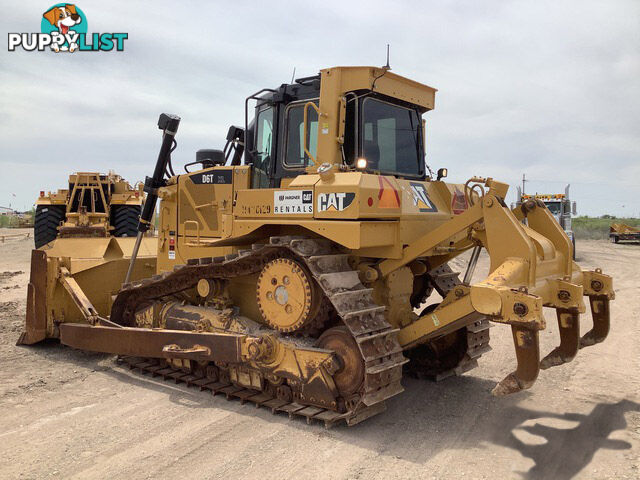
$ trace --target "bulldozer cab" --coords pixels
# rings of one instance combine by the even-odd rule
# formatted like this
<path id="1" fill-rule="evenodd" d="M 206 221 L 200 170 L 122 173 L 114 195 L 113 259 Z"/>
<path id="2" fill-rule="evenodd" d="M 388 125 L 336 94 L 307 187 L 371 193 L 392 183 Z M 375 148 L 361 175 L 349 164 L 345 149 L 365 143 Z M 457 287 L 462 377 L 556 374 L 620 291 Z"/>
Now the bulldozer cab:
<path id="1" fill-rule="evenodd" d="M 337 67 L 323 70 L 318 75 L 296 79 L 293 84 L 283 84 L 275 89 L 262 89 L 245 100 L 245 129 L 231 126 L 224 151 L 210 151 L 226 160 L 219 161 L 196 159 L 203 169 L 177 178 L 177 210 L 164 218 L 177 218 L 177 228 L 168 223 L 163 227 L 166 233 L 177 230 L 178 239 L 190 237 L 192 246 L 201 244 L 201 238 L 230 237 L 234 216 L 249 217 L 278 214 L 315 214 L 311 196 L 304 188 L 299 195 L 309 197 L 298 213 L 286 209 L 287 198 L 283 200 L 285 210 L 278 212 L 271 190 L 303 187 L 311 189 L 316 181 L 319 166 L 325 171 L 349 171 L 394 177 L 398 179 L 426 181 L 426 174 L 423 114 L 432 109 L 436 90 L 392 73 L 388 69 L 371 67 Z M 249 110 L 254 108 L 253 119 L 249 122 Z M 265 190 L 262 195 L 255 190 Z"/>
<path id="2" fill-rule="evenodd" d="M 321 88 L 321 80 L 325 83 L 331 74 L 331 70 L 323 71 L 320 75 L 297 79 L 294 84 L 285 84 L 260 96 L 248 97 L 257 101 L 254 120 L 247 127 L 247 149 L 245 155 L 245 163 L 253 165 L 251 188 L 279 188 L 287 184 L 287 179 L 303 174 L 321 163 L 335 164 L 345 171 L 350 169 L 396 176 L 402 178 L 425 179 L 424 150 L 424 132 L 421 116 L 429 108 L 380 93 L 376 89 L 376 79 L 390 74 L 385 70 L 371 68 L 371 84 L 349 91 Z M 337 157 L 330 146 L 318 140 L 329 134 L 331 124 L 321 105 L 329 103 L 340 104 L 337 121 L 340 125 L 338 142 L 340 146 Z M 353 69 L 333 69 L 344 76 Z"/>

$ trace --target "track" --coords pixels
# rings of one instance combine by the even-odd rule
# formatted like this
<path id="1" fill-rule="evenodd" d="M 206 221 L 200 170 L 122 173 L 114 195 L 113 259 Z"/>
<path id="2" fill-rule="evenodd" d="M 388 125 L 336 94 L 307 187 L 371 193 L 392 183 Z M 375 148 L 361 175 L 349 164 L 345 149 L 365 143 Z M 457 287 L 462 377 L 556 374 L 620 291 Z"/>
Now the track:
<path id="1" fill-rule="evenodd" d="M 402 365 L 407 362 L 397 339 L 397 329 L 393 329 L 386 320 L 384 314 L 385 307 L 376 304 L 372 297 L 372 289 L 366 287 L 360 282 L 357 271 L 349 265 L 349 256 L 340 252 L 334 244 L 328 240 L 286 236 L 270 238 L 269 243 L 253 245 L 251 249 L 241 250 L 236 254 L 219 257 L 197 259 L 185 265 L 175 267 L 174 271 L 155 276 L 136 283 L 125 285 L 113 304 L 111 319 L 117 323 L 128 326 L 135 326 L 135 312 L 139 306 L 170 297 L 195 286 L 200 279 L 223 280 L 259 272 L 266 263 L 277 258 L 290 258 L 303 263 L 309 269 L 328 302 L 354 339 L 365 367 L 361 386 L 354 392 L 336 402 L 336 410 L 348 424 L 354 424 L 384 410 L 384 400 L 401 393 Z M 320 414 L 320 406 L 309 401 L 299 393 L 293 392 L 294 407 L 312 407 Z M 289 403 L 289 395 L 278 395 L 280 401 Z"/>
<path id="2" fill-rule="evenodd" d="M 324 421 L 328 425 L 342 420 L 351 425 L 383 411 L 385 400 L 404 391 L 401 385 L 403 365 L 407 363 L 397 339 L 397 330 L 390 326 L 384 316 L 385 307 L 377 304 L 373 301 L 371 288 L 366 288 L 360 281 L 358 273 L 349 263 L 349 255 L 341 252 L 330 240 L 286 236 L 270 238 L 268 243 L 252 245 L 251 249 L 241 250 L 236 254 L 219 257 L 195 259 L 186 265 L 176 266 L 173 271 L 124 286 L 112 307 L 112 320 L 123 325 L 134 326 L 136 308 L 154 301 L 162 301 L 195 286 L 201 278 L 224 280 L 260 272 L 264 265 L 277 258 L 293 259 L 305 265 L 323 292 L 325 308 L 312 327 L 320 332 L 329 315 L 338 316 L 355 341 L 365 368 L 361 387 L 338 399 L 335 409 L 309 401 L 298 391 L 291 392 L 267 385 L 260 391 L 246 389 L 239 385 L 233 385 L 225 368 L 210 367 L 217 370 L 215 374 L 174 369 L 153 359 L 135 359 L 127 362 L 133 367 L 165 378 L 183 381 L 210 390 L 214 393 L 225 393 L 227 398 L 236 397 L 279 411 Z M 437 380 L 465 372 L 477 366 L 477 358 L 489 349 L 488 320 L 483 320 L 451 334 L 410 351 L 411 364 L 407 366 L 408 372 L 418 377 L 432 377 Z M 430 286 L 444 296 L 460 282 L 457 273 L 451 271 L 447 264 L 429 273 Z"/>
<path id="3" fill-rule="evenodd" d="M 463 328 L 446 336 L 426 343 L 408 351 L 407 355 L 411 361 L 405 367 L 407 373 L 418 378 L 434 378 L 437 382 L 453 375 L 460 375 L 478 366 L 478 360 L 482 354 L 489 352 L 492 348 L 489 346 L 490 336 L 489 332 L 490 326 L 489 321 L 485 318 Z M 443 298 L 454 288 L 461 283 L 458 272 L 454 272 L 448 264 L 444 264 L 428 273 L 430 289 L 435 289 Z M 432 304 L 424 309 L 425 313 L 438 304 Z"/>
<path id="4" fill-rule="evenodd" d="M 145 359 L 130 357 L 118 357 L 119 362 L 128 365 L 130 369 L 145 374 L 149 374 L 153 377 L 160 377 L 166 381 L 173 381 L 177 384 L 182 383 L 189 387 L 197 388 L 201 391 L 208 391 L 215 395 L 220 394 L 225 396 L 227 400 L 239 399 L 242 404 L 249 402 L 259 407 L 270 409 L 273 414 L 281 413 L 286 414 L 291 418 L 304 417 L 309 425 L 312 420 L 323 423 L 328 428 L 344 421 L 348 425 L 353 425 L 371 416 L 382 412 L 386 409 L 384 403 L 379 403 L 375 406 L 360 410 L 357 417 L 351 412 L 341 413 L 313 406 L 306 406 L 299 403 L 282 400 L 270 394 L 237 386 L 228 381 L 223 381 L 169 367 L 161 361 L 154 359 Z"/>

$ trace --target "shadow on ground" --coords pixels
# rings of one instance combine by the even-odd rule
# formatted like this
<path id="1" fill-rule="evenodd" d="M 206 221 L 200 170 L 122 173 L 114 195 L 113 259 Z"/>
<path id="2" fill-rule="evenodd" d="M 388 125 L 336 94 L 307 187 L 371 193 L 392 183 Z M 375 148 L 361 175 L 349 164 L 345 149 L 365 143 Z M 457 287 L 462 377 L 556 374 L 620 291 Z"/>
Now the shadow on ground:
<path id="1" fill-rule="evenodd" d="M 58 345 L 48 344 L 33 348 L 35 354 L 96 369 L 118 380 L 136 387 L 150 389 L 167 394 L 169 400 L 186 408 L 217 408 L 275 423 L 287 423 L 291 429 L 313 429 L 339 441 L 352 444 L 375 451 L 379 455 L 396 457 L 419 464 L 425 464 L 437 453 L 447 450 L 469 450 L 489 443 L 513 449 L 534 462 L 534 466 L 525 472 L 515 472 L 527 480 L 554 478 L 560 480 L 571 479 L 590 463 L 599 449 L 623 450 L 632 448 L 628 442 L 608 438 L 611 432 L 627 428 L 626 412 L 640 412 L 640 403 L 624 399 L 616 403 L 595 403 L 589 413 L 562 413 L 524 408 L 518 404 L 533 393 L 527 392 L 511 397 L 495 398 L 489 394 L 495 382 L 469 375 L 451 378 L 439 383 L 412 379 L 404 380 L 406 391 L 388 402 L 388 411 L 351 428 L 339 427 L 326 431 L 321 425 L 309 426 L 300 419 L 290 421 L 283 415 L 272 415 L 267 409 L 258 409 L 252 404 L 241 405 L 238 400 L 227 401 L 221 396 L 212 397 L 209 393 L 137 373 L 133 373 L 125 366 L 103 362 L 100 368 L 97 363 L 108 358 L 102 354 L 89 354 Z M 490 461 L 490 458 L 478 458 L 478 461 Z"/>

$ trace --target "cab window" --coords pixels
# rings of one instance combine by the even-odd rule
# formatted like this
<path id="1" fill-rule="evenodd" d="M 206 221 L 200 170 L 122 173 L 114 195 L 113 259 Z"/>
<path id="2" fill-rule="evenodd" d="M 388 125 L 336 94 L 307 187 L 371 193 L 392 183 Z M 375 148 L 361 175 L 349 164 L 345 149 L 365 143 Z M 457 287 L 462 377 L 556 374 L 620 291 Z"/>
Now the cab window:
<path id="1" fill-rule="evenodd" d="M 361 145 L 362 156 L 367 160 L 367 169 L 395 175 L 418 177 L 422 175 L 421 121 L 417 111 L 397 105 L 392 104 L 369 97 L 364 100 L 362 106 L 362 122 Z"/>
<path id="2" fill-rule="evenodd" d="M 288 106 L 286 113 L 287 134 L 284 164 L 286 168 L 302 168 L 307 166 L 311 163 L 311 159 L 305 154 L 304 150 L 305 142 L 303 141 L 304 131 L 304 104 Z M 309 106 L 307 114 L 308 125 L 307 130 L 306 145 L 312 156 L 316 156 L 317 149 L 318 119 L 316 111 Z"/>
<path id="3" fill-rule="evenodd" d="M 252 188 L 269 188 L 269 179 L 272 163 L 272 158 L 274 119 L 274 108 L 270 107 L 260 111 L 257 116 L 256 125 L 256 133 L 255 150 L 253 167 Z"/>

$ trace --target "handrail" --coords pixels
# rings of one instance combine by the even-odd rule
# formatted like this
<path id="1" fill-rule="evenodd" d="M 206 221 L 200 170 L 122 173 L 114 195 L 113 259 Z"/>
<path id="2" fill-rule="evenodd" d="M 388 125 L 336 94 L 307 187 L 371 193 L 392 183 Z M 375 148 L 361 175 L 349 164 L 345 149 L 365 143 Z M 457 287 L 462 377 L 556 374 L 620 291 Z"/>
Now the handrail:
<path id="1" fill-rule="evenodd" d="M 197 239 L 196 244 L 200 244 L 200 223 L 194 220 L 187 220 L 183 222 L 183 230 L 182 234 L 183 240 L 186 244 L 186 238 L 187 224 L 195 224 L 196 226 L 196 237 Z"/>
<path id="2" fill-rule="evenodd" d="M 248 119 L 248 105 L 250 100 L 253 99 L 257 101 L 261 99 L 257 96 L 265 92 L 275 93 L 277 90 L 266 88 L 264 88 L 251 95 L 245 99 L 245 117 L 244 121 L 245 125 L 245 144 L 249 143 L 248 142 L 248 134 L 249 136 L 248 127 L 249 122 Z M 253 153 L 247 149 L 246 152 L 251 156 L 253 156 Z M 242 161 L 242 165 L 246 164 L 243 157 Z"/>
<path id="3" fill-rule="evenodd" d="M 318 163 L 314 156 L 311 154 L 307 147 L 308 120 L 308 107 L 311 106 L 315 109 L 318 116 L 318 120 L 319 122 L 322 115 L 318 107 L 314 102 L 310 101 L 310 102 L 305 103 L 303 111 L 303 148 L 305 153 L 312 161 L 314 165 L 318 165 Z"/>

